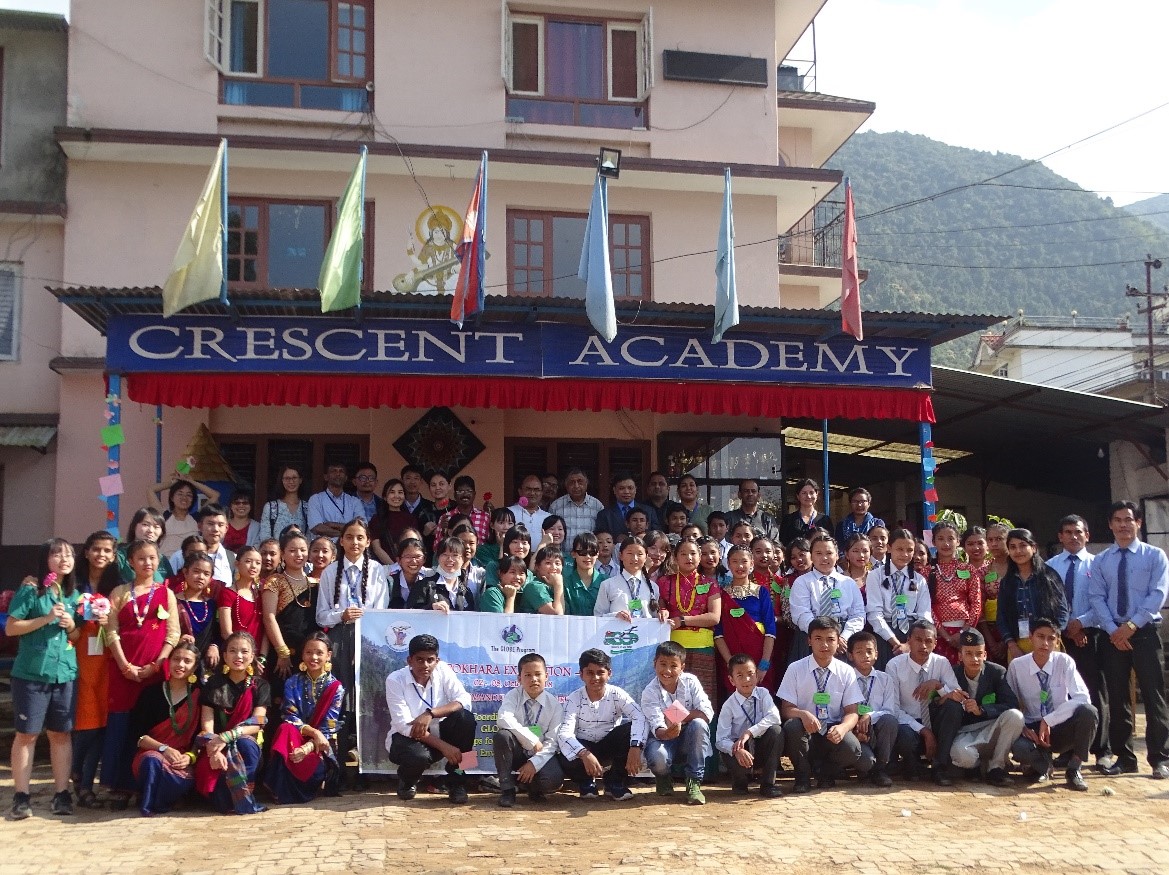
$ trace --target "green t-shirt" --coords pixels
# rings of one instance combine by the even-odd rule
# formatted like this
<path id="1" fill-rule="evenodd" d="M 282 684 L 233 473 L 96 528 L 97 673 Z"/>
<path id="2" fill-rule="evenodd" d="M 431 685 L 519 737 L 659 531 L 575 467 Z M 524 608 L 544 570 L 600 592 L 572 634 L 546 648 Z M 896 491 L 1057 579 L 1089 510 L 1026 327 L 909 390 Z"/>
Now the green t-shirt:
<path id="1" fill-rule="evenodd" d="M 541 606 L 552 602 L 553 598 L 549 587 L 540 581 L 536 580 L 529 570 L 524 586 L 517 595 L 514 605 L 514 613 L 538 613 Z M 502 589 L 496 584 L 484 588 L 479 597 L 478 610 L 484 612 L 503 613 L 506 602 Z"/>
<path id="2" fill-rule="evenodd" d="M 593 578 L 589 587 L 585 586 L 574 563 L 567 569 L 564 575 L 564 586 L 565 614 L 575 616 L 593 616 L 597 596 L 603 577 L 594 570 Z"/>
<path id="3" fill-rule="evenodd" d="M 63 683 L 74 680 L 77 676 L 76 650 L 68 640 L 66 631 L 54 622 L 17 638 L 18 650 L 11 674 L 16 678 L 43 683 Z M 31 620 L 45 616 L 52 611 L 54 599 L 51 589 L 38 596 L 38 586 L 25 584 L 17 590 L 9 607 L 9 617 L 20 620 Z M 81 593 L 76 592 L 61 599 L 76 621 L 75 609 Z"/>
<path id="4" fill-rule="evenodd" d="M 134 571 L 129 562 L 126 552 L 127 545 L 120 545 L 116 552 L 116 559 L 120 577 L 123 583 L 133 583 L 136 576 Z M 154 575 L 154 583 L 161 583 L 174 574 L 168 558 L 159 550 L 159 565 Z"/>

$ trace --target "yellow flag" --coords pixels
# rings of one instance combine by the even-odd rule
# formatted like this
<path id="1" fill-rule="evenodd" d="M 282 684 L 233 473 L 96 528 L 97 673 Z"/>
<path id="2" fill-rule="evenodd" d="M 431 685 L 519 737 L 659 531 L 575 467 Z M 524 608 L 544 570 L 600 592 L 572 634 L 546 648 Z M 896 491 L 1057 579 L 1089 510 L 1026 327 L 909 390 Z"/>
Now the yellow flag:
<path id="1" fill-rule="evenodd" d="M 364 198 L 367 152 L 367 147 L 362 145 L 358 162 L 343 193 L 338 210 L 337 221 L 324 255 L 318 283 L 321 295 L 321 308 L 324 313 L 361 306 L 361 294 L 364 218 Z"/>
<path id="2" fill-rule="evenodd" d="M 223 212 L 227 142 L 224 138 L 220 143 L 216 159 L 207 177 L 202 192 L 183 234 L 172 265 L 172 270 L 163 287 L 163 314 L 168 317 L 197 302 L 220 298 L 224 291 Z"/>

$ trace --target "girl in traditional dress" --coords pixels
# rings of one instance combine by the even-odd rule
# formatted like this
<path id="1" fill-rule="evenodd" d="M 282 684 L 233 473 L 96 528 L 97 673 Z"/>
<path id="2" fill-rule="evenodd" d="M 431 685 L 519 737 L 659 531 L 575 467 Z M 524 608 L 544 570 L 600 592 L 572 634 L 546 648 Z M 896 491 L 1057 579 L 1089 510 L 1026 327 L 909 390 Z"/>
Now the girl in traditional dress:
<path id="1" fill-rule="evenodd" d="M 284 686 L 281 724 L 272 742 L 264 784 L 280 804 L 310 802 L 325 785 L 327 795 L 335 795 L 340 773 L 335 748 L 344 695 L 342 684 L 331 673 L 331 645 L 327 635 L 318 631 L 310 634 L 303 642 L 298 673 L 288 678 Z"/>
<path id="2" fill-rule="evenodd" d="M 776 644 L 773 650 L 776 662 L 775 674 L 778 679 L 782 679 L 795 630 L 794 625 L 790 623 L 790 585 L 786 589 L 777 561 L 777 550 L 782 556 L 782 550 L 767 537 L 754 537 L 750 545 L 753 563 L 752 579 L 760 588 L 761 592 L 767 593 L 776 611 Z M 788 623 L 781 622 L 782 608 L 786 605 Z"/>
<path id="3" fill-rule="evenodd" d="M 158 546 L 165 533 L 165 521 L 161 513 L 154 507 L 142 507 L 135 512 L 127 528 L 127 543 L 117 547 L 117 564 L 122 582 L 129 583 L 136 579 L 136 574 L 129 557 L 129 547 L 135 542 L 140 540 L 152 543 Z M 159 546 L 158 563 L 155 573 L 155 582 L 163 582 L 174 573 L 166 554 L 162 553 Z"/>
<path id="4" fill-rule="evenodd" d="M 218 597 L 218 613 L 220 632 L 224 641 L 235 632 L 246 631 L 258 645 L 258 652 L 255 657 L 260 666 L 265 666 L 268 642 L 263 630 L 263 620 L 261 600 L 261 578 L 262 561 L 258 548 L 245 546 L 237 556 L 236 565 L 237 571 L 234 589 L 223 588 Z"/>
<path id="5" fill-rule="evenodd" d="M 187 554 L 184 567 L 180 574 L 182 578 L 182 591 L 177 597 L 181 637 L 195 646 L 200 655 L 200 664 L 196 670 L 197 675 L 204 678 L 218 668 L 220 660 L 220 631 L 212 577 L 213 571 L 213 559 L 202 550 Z"/>
<path id="6" fill-rule="evenodd" d="M 944 521 L 936 524 L 933 529 L 933 542 L 937 552 L 936 558 L 927 575 L 933 613 L 938 634 L 935 652 L 946 657 L 955 666 L 959 663 L 960 649 L 959 638 L 962 632 L 978 625 L 982 611 L 982 587 L 981 570 L 958 560 L 959 533 L 952 523 Z"/>
<path id="7" fill-rule="evenodd" d="M 962 543 L 967 555 L 967 560 L 972 569 L 979 573 L 982 587 L 982 612 L 977 628 L 983 634 L 989 659 L 1001 665 L 1007 665 L 1007 649 L 997 626 L 998 594 L 1002 579 L 1006 572 L 1005 538 L 1003 534 L 1003 556 L 993 561 L 989 549 L 986 529 L 974 525 L 962 534 Z"/>
<path id="8" fill-rule="evenodd" d="M 136 540 L 126 550 L 126 556 L 135 576 L 133 582 L 117 587 L 110 596 L 111 608 L 106 631 L 107 646 L 118 670 L 109 673 L 109 715 L 102 758 L 101 783 L 112 790 L 111 808 L 125 810 L 134 787 L 131 765 L 136 742 L 130 731 L 130 713 L 144 688 L 160 683 L 163 678 L 163 666 L 181 635 L 175 594 L 156 578 L 160 559 L 157 546 L 153 541 Z"/>
<path id="9" fill-rule="evenodd" d="M 309 562 L 311 566 L 310 575 L 319 580 L 326 569 L 336 561 L 337 555 L 336 547 L 330 538 L 321 536 L 311 540 L 309 548 Z"/>
<path id="10" fill-rule="evenodd" d="M 760 676 L 759 684 L 774 694 L 778 686 L 779 674 L 772 662 L 776 636 L 776 619 L 770 592 L 763 590 L 751 577 L 754 563 L 749 547 L 735 543 L 728 552 L 727 561 L 732 580 L 723 588 L 720 620 L 714 631 L 714 645 L 722 659 L 724 669 L 718 673 L 726 696 L 735 690 L 729 675 L 729 661 L 734 654 L 744 653 L 752 657 L 758 668 Z"/>
<path id="11" fill-rule="evenodd" d="M 255 663 L 256 643 L 249 633 L 241 631 L 232 634 L 225 643 L 222 673 L 214 674 L 204 687 L 201 699 L 201 731 L 196 740 L 195 786 L 199 793 L 210 800 L 220 813 L 252 814 L 268 810 L 255 800 L 253 793 L 255 779 L 261 760 L 261 737 L 271 699 L 269 684 L 257 672 Z"/>
<path id="12" fill-rule="evenodd" d="M 280 681 L 289 677 L 294 671 L 293 656 L 299 652 L 310 635 L 318 631 L 315 616 L 318 580 L 312 577 L 306 567 L 308 556 L 308 543 L 304 535 L 298 532 L 290 532 L 281 539 L 281 566 L 264 582 L 262 596 L 263 621 L 266 635 L 277 655 L 277 659 L 272 669 L 273 676 Z"/>
<path id="13" fill-rule="evenodd" d="M 716 582 L 702 580 L 699 568 L 700 552 L 697 544 L 683 539 L 673 550 L 675 569 L 673 573 L 660 576 L 657 583 L 661 608 L 667 612 L 672 639 L 687 650 L 686 669 L 698 678 L 711 701 L 717 701 L 718 690 L 714 638 L 714 630 L 721 620 L 721 591 Z"/>
<path id="14" fill-rule="evenodd" d="M 194 739 L 199 726 L 199 690 L 196 684 L 199 653 L 195 644 L 184 640 L 175 645 L 168 659 L 169 676 L 165 683 L 153 686 L 144 691 L 131 713 L 131 735 L 137 738 L 137 752 L 133 760 L 132 769 L 139 793 L 139 808 L 143 816 L 148 817 L 169 812 L 194 786 Z"/>

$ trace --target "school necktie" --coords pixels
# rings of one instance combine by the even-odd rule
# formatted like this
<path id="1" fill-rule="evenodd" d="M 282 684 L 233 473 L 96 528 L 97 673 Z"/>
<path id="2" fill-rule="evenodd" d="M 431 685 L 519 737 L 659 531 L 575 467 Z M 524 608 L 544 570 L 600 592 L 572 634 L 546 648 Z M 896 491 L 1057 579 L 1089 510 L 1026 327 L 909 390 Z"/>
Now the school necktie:
<path id="1" fill-rule="evenodd" d="M 820 581 L 824 588 L 820 596 L 819 603 L 819 611 L 818 616 L 834 616 L 833 601 L 831 594 L 832 588 L 828 576 L 821 576 Z"/>
<path id="2" fill-rule="evenodd" d="M 815 676 L 817 688 L 817 692 L 822 692 L 826 687 L 827 679 L 830 669 L 817 667 L 813 672 Z"/>
<path id="3" fill-rule="evenodd" d="M 1046 716 L 1052 711 L 1051 702 L 1051 698 L 1049 686 L 1049 673 L 1041 669 L 1037 671 L 1037 677 L 1041 688 L 1040 703 L 1040 710 L 1041 718 Z"/>
<path id="4" fill-rule="evenodd" d="M 350 604 L 355 606 L 360 605 L 358 583 L 358 569 L 356 565 L 350 565 L 346 570 L 346 575 L 349 592 L 349 598 Z"/>
<path id="5" fill-rule="evenodd" d="M 535 719 L 533 709 L 534 704 L 531 700 L 524 701 L 525 725 L 530 726 L 534 725 Z"/>
<path id="6" fill-rule="evenodd" d="M 1127 570 L 1127 562 L 1128 552 L 1127 548 L 1121 548 L 1119 561 L 1117 567 L 1117 619 L 1123 622 L 1129 619 L 1129 600 Z"/>
<path id="7" fill-rule="evenodd" d="M 1069 558 L 1068 568 L 1064 578 L 1066 599 L 1070 610 L 1074 600 L 1075 579 L 1078 556 L 1071 554 Z"/>

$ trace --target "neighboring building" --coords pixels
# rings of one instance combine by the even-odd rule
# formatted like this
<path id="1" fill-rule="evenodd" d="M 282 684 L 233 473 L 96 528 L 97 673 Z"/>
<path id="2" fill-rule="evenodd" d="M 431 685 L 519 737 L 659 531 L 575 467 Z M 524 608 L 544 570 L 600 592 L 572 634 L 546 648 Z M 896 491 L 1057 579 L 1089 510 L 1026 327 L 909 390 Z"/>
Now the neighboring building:
<path id="1" fill-rule="evenodd" d="M 60 355 L 64 322 L 80 325 L 43 287 L 59 283 L 63 275 L 63 235 L 65 215 L 65 159 L 54 139 L 54 129 L 66 121 L 67 24 L 62 16 L 0 10 L 0 388 L 0 546 L 38 544 L 54 529 L 54 490 L 58 461 L 57 433 L 60 383 L 50 364 Z M 20 562 L 12 553 L 4 553 L 5 563 Z"/>

